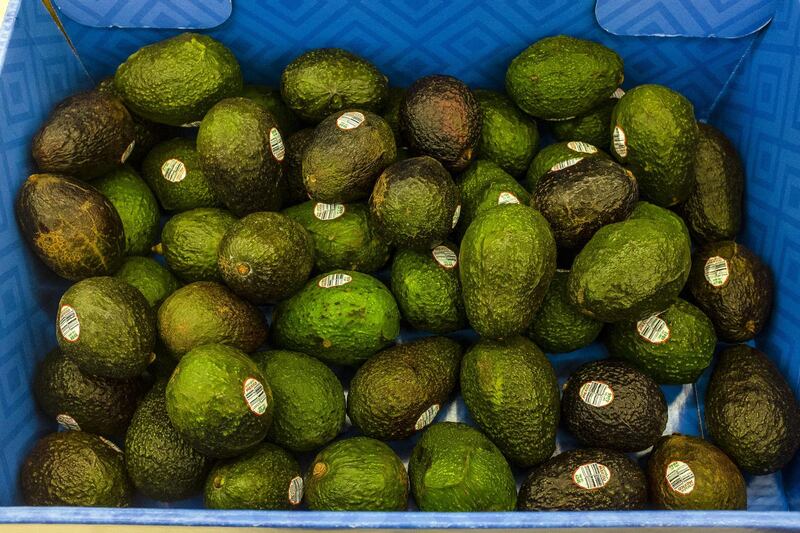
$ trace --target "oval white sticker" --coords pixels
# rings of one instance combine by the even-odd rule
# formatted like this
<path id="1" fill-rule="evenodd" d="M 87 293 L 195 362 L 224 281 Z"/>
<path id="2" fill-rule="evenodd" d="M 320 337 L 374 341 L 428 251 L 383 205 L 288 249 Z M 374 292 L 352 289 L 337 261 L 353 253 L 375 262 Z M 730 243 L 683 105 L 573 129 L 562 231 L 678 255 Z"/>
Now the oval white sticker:
<path id="1" fill-rule="evenodd" d="M 576 164 L 584 159 L 583 157 L 575 157 L 577 158 L 572 158 L 559 162 L 555 164 L 551 167 L 550 171 L 558 171 L 567 168 Z"/>
<path id="2" fill-rule="evenodd" d="M 602 488 L 608 483 L 611 477 L 610 471 L 606 466 L 599 463 L 588 463 L 580 466 L 573 472 L 573 482 L 582 488 L 590 490 Z"/>
<path id="3" fill-rule="evenodd" d="M 510 192 L 502 191 L 498 196 L 497 205 L 513 204 L 519 204 L 520 202 L 516 195 Z"/>
<path id="4" fill-rule="evenodd" d="M 695 476 L 692 470 L 687 463 L 680 461 L 672 461 L 667 465 L 665 477 L 670 488 L 674 491 L 684 495 L 691 493 L 695 487 Z"/>
<path id="5" fill-rule="evenodd" d="M 440 409 L 440 404 L 433 404 L 422 413 L 417 420 L 415 424 L 414 429 L 418 431 L 426 427 L 434 420 L 438 413 Z"/>
<path id="6" fill-rule="evenodd" d="M 439 245 L 432 250 L 432 255 L 435 261 L 441 266 L 446 269 L 451 269 L 457 266 L 457 256 L 455 252 L 448 247 L 443 245 Z"/>
<path id="7" fill-rule="evenodd" d="M 608 405 L 614 400 L 614 393 L 610 386 L 605 383 L 598 381 L 590 381 L 583 384 L 579 390 L 579 395 L 583 402 L 594 407 L 603 407 Z"/>
<path id="8" fill-rule="evenodd" d="M 341 286 L 349 283 L 352 281 L 352 277 L 350 275 L 342 273 L 333 273 L 335 274 L 330 274 L 322 278 L 318 281 L 318 286 L 321 288 L 329 288 Z"/>
<path id="9" fill-rule="evenodd" d="M 284 160 L 285 154 L 285 147 L 280 133 L 277 128 L 273 127 L 270 131 L 269 135 L 270 149 L 273 156 L 276 160 L 280 162 Z"/>
<path id="10" fill-rule="evenodd" d="M 588 143 L 579 141 L 572 141 L 567 143 L 567 145 L 571 150 L 582 153 L 591 154 L 597 153 L 598 149 L 594 146 Z"/>
<path id="11" fill-rule="evenodd" d="M 337 126 L 343 130 L 347 130 L 354 129 L 360 126 L 365 120 L 365 116 L 361 112 L 355 111 L 349 111 L 351 112 L 346 112 L 339 116 L 337 120 Z"/>
<path id="12" fill-rule="evenodd" d="M 621 88 L 618 88 L 612 93 L 611 98 L 618 99 L 623 98 L 621 97 L 625 95 L 625 91 Z"/>
<path id="13" fill-rule="evenodd" d="M 627 142 L 625 132 L 621 126 L 617 125 L 614 129 L 612 139 L 612 144 L 615 151 L 619 156 L 625 158 L 628 153 Z"/>
<path id="14" fill-rule="evenodd" d="M 718 256 L 708 258 L 704 267 L 704 274 L 707 281 L 714 287 L 721 287 L 726 284 L 730 276 L 729 265 L 725 258 Z"/>
<path id="15" fill-rule="evenodd" d="M 78 342 L 80 335 L 80 323 L 79 318 L 75 309 L 68 305 L 64 305 L 60 308 L 58 321 L 59 329 L 61 335 L 67 342 Z"/>
<path id="16" fill-rule="evenodd" d="M 73 430 L 80 431 L 80 426 L 74 418 L 67 414 L 58 414 L 56 417 L 56 422 L 64 428 L 69 430 Z"/>
<path id="17" fill-rule="evenodd" d="M 324 221 L 337 219 L 345 213 L 346 208 L 344 204 L 336 204 L 316 203 L 314 207 L 314 214 L 317 219 Z"/>
<path id="18" fill-rule="evenodd" d="M 121 449 L 115 444 L 113 442 L 102 436 L 98 436 L 102 442 L 103 442 L 109 447 L 113 450 L 118 453 L 123 453 Z"/>
<path id="19" fill-rule="evenodd" d="M 302 501 L 304 489 L 304 483 L 302 477 L 296 475 L 290 482 L 288 490 L 288 498 L 289 502 L 293 505 L 299 505 Z"/>
<path id="20" fill-rule="evenodd" d="M 459 220 L 461 212 L 461 204 L 458 204 L 454 212 L 452 220 L 452 228 L 455 228 Z"/>
<path id="21" fill-rule="evenodd" d="M 124 164 L 130 156 L 134 149 L 135 145 L 135 139 L 131 141 L 131 142 L 127 147 L 121 156 L 120 161 Z"/>
<path id="22" fill-rule="evenodd" d="M 651 316 L 651 317 L 638 321 L 636 326 L 638 335 L 644 340 L 653 344 L 662 344 L 668 341 L 671 333 L 668 325 L 663 319 L 656 315 Z"/>
<path id="23" fill-rule="evenodd" d="M 243 395 L 248 407 L 255 415 L 260 416 L 264 414 L 268 406 L 268 402 L 265 390 L 261 382 L 254 378 L 248 376 L 243 383 Z"/>
<path id="24" fill-rule="evenodd" d="M 177 159 L 169 159 L 162 164 L 161 168 L 161 172 L 164 179 L 170 182 L 175 183 L 179 182 L 185 179 L 187 173 L 185 165 L 183 162 Z"/>

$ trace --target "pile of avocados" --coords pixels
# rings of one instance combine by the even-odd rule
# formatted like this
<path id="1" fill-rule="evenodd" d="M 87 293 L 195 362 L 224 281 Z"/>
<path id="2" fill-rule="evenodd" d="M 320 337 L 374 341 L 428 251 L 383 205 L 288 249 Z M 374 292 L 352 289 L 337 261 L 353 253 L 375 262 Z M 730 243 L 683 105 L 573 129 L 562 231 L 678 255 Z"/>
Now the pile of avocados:
<path id="1" fill-rule="evenodd" d="M 800 446 L 800 410 L 788 383 L 769 357 L 748 343 L 768 325 L 774 290 L 770 268 L 736 239 L 742 222 L 744 171 L 738 153 L 721 131 L 696 121 L 691 101 L 665 86 L 646 84 L 622 90 L 623 61 L 611 48 L 567 35 L 544 38 L 519 53 L 508 66 L 504 92 L 472 89 L 453 76 L 429 75 L 398 89 L 370 61 L 342 49 L 315 49 L 298 56 L 282 71 L 279 88 L 245 84 L 238 61 L 227 47 L 207 35 L 186 33 L 140 48 L 94 89 L 70 97 L 56 106 L 31 143 L 37 171 L 24 182 L 16 200 L 17 224 L 32 250 L 51 271 L 73 283 L 62 295 L 54 317 L 57 347 L 39 363 L 31 388 L 41 409 L 61 430 L 44 436 L 28 451 L 19 478 L 26 505 L 131 506 L 150 500 L 174 502 L 202 495 L 206 508 L 407 511 L 467 512 L 521 510 L 746 509 L 745 475 L 779 472 Z M 663 385 L 691 384 L 710 373 L 699 436 L 672 434 Z M 561 385 L 550 361 L 600 340 L 608 356 L 578 366 Z M 558 430 L 569 432 L 577 447 L 565 450 L 555 444 Z M 459 394 L 467 412 L 447 408 Z"/>

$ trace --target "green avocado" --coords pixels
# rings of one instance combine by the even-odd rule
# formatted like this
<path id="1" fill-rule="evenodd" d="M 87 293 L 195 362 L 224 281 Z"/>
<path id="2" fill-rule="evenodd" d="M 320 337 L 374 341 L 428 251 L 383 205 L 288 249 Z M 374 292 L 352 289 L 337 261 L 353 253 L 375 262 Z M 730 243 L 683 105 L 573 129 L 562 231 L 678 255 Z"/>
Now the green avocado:
<path id="1" fill-rule="evenodd" d="M 555 449 L 556 430 L 559 422 L 559 392 L 554 370 L 544 353 L 530 341 L 522 337 L 512 337 L 501 341 L 481 339 L 466 352 L 461 365 L 460 384 L 463 398 L 471 417 L 512 463 L 524 467 L 533 466 L 549 458 Z"/>
<path id="2" fill-rule="evenodd" d="M 495 162 L 508 173 L 516 178 L 522 176 L 528 168 L 539 146 L 539 134 L 536 121 L 524 113 L 503 93 L 487 90 L 476 90 L 474 94 L 479 103 L 483 116 L 483 121 L 478 151 L 481 157 Z"/>
<path id="3" fill-rule="evenodd" d="M 466 314 L 470 324 L 483 338 L 505 338 L 521 333 L 529 327 L 535 312 L 541 304 L 555 272 L 556 248 L 552 233 L 545 219 L 539 212 L 521 204 L 509 204 L 490 209 L 479 216 L 471 223 L 463 238 L 459 255 L 460 274 Z"/>
<path id="4" fill-rule="evenodd" d="M 400 313 L 391 292 L 377 278 L 355 271 L 337 270 L 314 277 L 295 295 L 279 304 L 274 311 L 272 326 L 273 332 L 272 342 L 278 347 L 304 352 L 330 364 L 357 366 L 374 354 L 389 345 L 399 334 Z"/>
<path id="5" fill-rule="evenodd" d="M 533 159 L 525 177 L 524 184 L 528 190 L 534 191 L 540 179 L 549 172 L 564 169 L 585 159 L 612 159 L 606 153 L 593 145 L 583 141 L 569 141 L 552 144 L 541 149 Z"/>
<path id="6" fill-rule="evenodd" d="M 459 186 L 461 197 L 461 209 L 457 229 L 459 234 L 463 234 L 472 221 L 480 212 L 504 203 L 521 203 L 527 205 L 530 200 L 530 195 L 511 175 L 506 172 L 495 162 L 484 159 L 477 159 L 460 175 Z"/>
<path id="7" fill-rule="evenodd" d="M 131 55 L 116 70 L 114 81 L 116 91 L 133 112 L 152 121 L 177 126 L 191 126 L 200 121 L 212 106 L 224 98 L 236 95 L 242 91 L 242 75 L 238 62 L 230 50 L 220 42 L 206 35 L 187 32 L 143 47 Z"/>
<path id="8" fill-rule="evenodd" d="M 221 204 L 212 189 L 208 178 L 202 169 L 194 141 L 183 138 L 174 138 L 156 145 L 146 156 L 142 164 L 142 175 L 157 196 L 161 205 L 166 211 L 181 212 L 204 207 L 215 207 Z"/>
<path id="9" fill-rule="evenodd" d="M 126 282 L 139 290 L 148 302 L 153 310 L 157 310 L 161 303 L 182 285 L 174 274 L 150 257 L 131 256 L 127 258 L 114 276 Z"/>
<path id="10" fill-rule="evenodd" d="M 445 337 L 428 337 L 387 348 L 366 361 L 356 372 L 350 383 L 347 405 L 350 419 L 365 435 L 383 440 L 397 440 L 406 438 L 423 429 L 433 421 L 444 403 L 449 400 L 457 386 L 462 349 L 458 343 Z"/>
<path id="11" fill-rule="evenodd" d="M 313 139 L 314 135 L 314 128 L 304 128 L 289 136 L 285 141 L 285 156 L 283 170 L 283 203 L 284 207 L 295 205 L 306 201 L 309 197 L 303 181 L 302 166 L 302 161 L 305 151 Z"/>
<path id="12" fill-rule="evenodd" d="M 611 144 L 611 136 L 609 130 L 612 112 L 618 100 L 625 92 L 621 89 L 617 89 L 612 96 L 586 113 L 569 119 L 554 121 L 549 123 L 550 129 L 557 141 L 579 141 L 593 145 L 605 151 L 609 151 Z"/>
<path id="13" fill-rule="evenodd" d="M 405 511 L 408 503 L 409 484 L 407 472 L 401 460 L 389 446 L 380 441 L 366 437 L 360 436 L 338 441 L 330 445 L 317 454 L 305 478 L 305 499 L 309 509 L 318 511 Z"/>
<path id="14" fill-rule="evenodd" d="M 278 128 L 283 135 L 289 136 L 302 128 L 302 123 L 299 117 L 282 101 L 279 89 L 261 85 L 244 85 L 243 89 L 239 95 L 252 100 L 264 107 L 273 117 L 277 123 Z"/>
<path id="15" fill-rule="evenodd" d="M 409 475 L 412 493 L 420 510 L 438 512 L 485 512 L 514 510 L 516 502 L 516 482 L 507 461 L 498 448 L 484 435 L 467 424 L 454 422 L 443 422 L 430 425 L 414 448 L 409 463 Z"/>

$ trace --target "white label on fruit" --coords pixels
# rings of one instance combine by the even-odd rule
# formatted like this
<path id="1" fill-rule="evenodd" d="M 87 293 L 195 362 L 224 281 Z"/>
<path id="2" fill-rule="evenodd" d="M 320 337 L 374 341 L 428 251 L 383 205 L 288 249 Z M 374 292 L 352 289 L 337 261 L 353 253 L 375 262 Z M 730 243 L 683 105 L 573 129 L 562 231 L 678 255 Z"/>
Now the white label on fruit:
<path id="1" fill-rule="evenodd" d="M 332 204 L 320 203 L 316 203 L 314 207 L 314 214 L 317 219 L 324 221 L 337 219 L 344 214 L 346 209 L 345 205 L 336 203 Z"/>
<path id="2" fill-rule="evenodd" d="M 415 430 L 419 431 L 427 426 L 434 420 L 440 409 L 440 404 L 433 404 L 420 415 L 416 422 L 414 426 Z"/>
<path id="3" fill-rule="evenodd" d="M 350 275 L 342 273 L 336 273 L 334 274 L 330 274 L 326 276 L 319 280 L 318 285 L 321 288 L 329 288 L 341 286 L 351 282 L 352 278 Z"/>
<path id="4" fill-rule="evenodd" d="M 559 122 L 571 120 L 577 117 L 575 116 L 569 116 L 571 117 L 559 118 L 553 118 L 545 119 L 552 122 Z"/>
<path id="5" fill-rule="evenodd" d="M 256 379 L 248 376 L 243 383 L 243 392 L 244 398 L 249 408 L 255 415 L 260 416 L 265 413 L 268 405 L 267 397 L 263 385 Z"/>
<path id="6" fill-rule="evenodd" d="M 80 426 L 74 418 L 67 414 L 57 414 L 56 420 L 62 427 L 69 430 L 73 430 L 80 431 Z"/>
<path id="7" fill-rule="evenodd" d="M 726 284 L 730 275 L 728 262 L 725 258 L 717 256 L 709 258 L 706 262 L 704 269 L 705 278 L 713 287 L 720 287 Z"/>
<path id="8" fill-rule="evenodd" d="M 115 451 L 122 454 L 122 450 L 115 444 L 111 441 L 104 437 L 100 436 L 99 435 L 100 440 L 106 444 L 108 446 Z"/>
<path id="9" fill-rule="evenodd" d="M 588 154 L 592 154 L 597 153 L 598 149 L 591 144 L 579 141 L 570 141 L 567 145 L 570 149 L 574 151 Z"/>
<path id="10" fill-rule="evenodd" d="M 636 327 L 639 336 L 645 340 L 653 344 L 662 344 L 670 339 L 670 329 L 666 322 L 656 314 L 651 317 L 638 321 Z"/>
<path id="11" fill-rule="evenodd" d="M 187 173 L 185 165 L 181 160 L 175 159 L 169 159 L 162 164 L 161 168 L 161 172 L 164 179 L 170 182 L 175 183 L 179 182 L 185 179 Z"/>
<path id="12" fill-rule="evenodd" d="M 605 383 L 597 381 L 590 381 L 583 384 L 579 390 L 579 395 L 583 402 L 594 407 L 603 407 L 608 405 L 614 400 L 614 394 L 612 388 Z"/>
<path id="13" fill-rule="evenodd" d="M 365 116 L 361 112 L 355 111 L 343 113 L 337 120 L 337 125 L 340 129 L 345 130 L 355 129 L 361 125 L 365 121 Z"/>
<path id="14" fill-rule="evenodd" d="M 273 127 L 270 131 L 269 137 L 270 145 L 270 149 L 273 156 L 278 162 L 283 161 L 285 154 L 285 149 L 283 141 L 280 133 L 277 128 Z"/>
<path id="15" fill-rule="evenodd" d="M 125 163 L 130 156 L 134 149 L 135 145 L 135 138 L 128 146 L 123 153 L 120 159 L 123 164 Z"/>
<path id="16" fill-rule="evenodd" d="M 666 479 L 671 489 L 678 493 L 686 495 L 692 492 L 695 486 L 695 476 L 689 465 L 681 461 L 672 461 L 667 465 L 666 472 Z"/>
<path id="17" fill-rule="evenodd" d="M 510 192 L 502 191 L 498 196 L 497 205 L 511 204 L 519 204 L 520 202 L 516 195 Z"/>
<path id="18" fill-rule="evenodd" d="M 58 321 L 59 331 L 64 339 L 69 342 L 74 342 L 78 341 L 80 334 L 80 322 L 76 310 L 72 307 L 68 305 L 63 305 L 60 309 Z"/>
<path id="19" fill-rule="evenodd" d="M 618 99 L 623 98 L 621 97 L 625 95 L 625 91 L 621 88 L 618 88 L 612 93 L 611 98 Z"/>
<path id="20" fill-rule="evenodd" d="M 192 128 L 199 127 L 201 123 L 201 121 L 199 120 L 197 121 L 191 122 L 183 124 L 179 127 L 189 128 Z"/>
<path id="21" fill-rule="evenodd" d="M 612 137 L 614 151 L 622 158 L 627 157 L 628 151 L 626 137 L 625 133 L 621 126 L 617 125 L 614 129 Z"/>
<path id="22" fill-rule="evenodd" d="M 288 496 L 289 502 L 293 505 L 298 505 L 302 501 L 304 490 L 304 483 L 302 477 L 296 475 L 290 482 L 288 490 Z"/>
<path id="23" fill-rule="evenodd" d="M 558 171 L 567 168 L 576 164 L 584 159 L 583 157 L 579 157 L 575 158 L 571 158 L 557 163 L 551 167 L 550 171 Z"/>
<path id="24" fill-rule="evenodd" d="M 455 252 L 448 247 L 443 245 L 439 245 L 433 249 L 432 254 L 435 261 L 445 269 L 451 269 L 457 266 L 457 256 Z"/>
<path id="25" fill-rule="evenodd" d="M 596 489 L 601 488 L 609 482 L 611 474 L 608 468 L 599 463 L 588 463 L 580 466 L 575 470 L 572 477 L 575 484 L 585 489 Z"/>
<path id="26" fill-rule="evenodd" d="M 458 206 L 457 204 L 452 220 L 452 228 L 455 228 L 459 220 L 461 212 L 461 204 L 459 204 Z"/>

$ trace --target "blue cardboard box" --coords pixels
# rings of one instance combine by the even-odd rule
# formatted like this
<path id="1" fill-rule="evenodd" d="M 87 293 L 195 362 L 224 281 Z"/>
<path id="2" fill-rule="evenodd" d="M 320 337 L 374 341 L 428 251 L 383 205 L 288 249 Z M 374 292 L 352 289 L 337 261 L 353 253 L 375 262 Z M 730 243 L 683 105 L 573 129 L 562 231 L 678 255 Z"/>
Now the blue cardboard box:
<path id="1" fill-rule="evenodd" d="M 56 428 L 56 422 L 44 418 L 35 406 L 30 388 L 34 366 L 55 343 L 53 324 L 57 301 L 67 284 L 50 273 L 24 246 L 12 213 L 16 189 L 33 170 L 29 147 L 31 138 L 54 104 L 69 94 L 93 86 L 138 47 L 190 29 L 208 33 L 232 48 L 241 63 L 248 82 L 276 85 L 282 68 L 301 51 L 322 46 L 342 46 L 370 58 L 400 87 L 429 73 L 449 73 L 477 87 L 501 87 L 507 62 L 523 48 L 543 36 L 564 33 L 597 40 L 617 50 L 626 62 L 625 88 L 648 82 L 665 84 L 687 95 L 694 103 L 698 119 L 717 125 L 732 139 L 744 158 L 747 172 L 745 228 L 740 240 L 758 253 L 774 270 L 778 291 L 772 322 L 754 344 L 771 356 L 800 396 L 800 166 L 800 0 L 787 0 L 271 0 L 54 0 L 66 39 L 40 0 L 10 0 L 0 31 L 0 397 L 0 524 L 20 523 L 153 524 L 342 528 L 705 527 L 800 529 L 800 463 L 798 459 L 775 475 L 748 478 L 749 510 L 740 512 L 447 513 L 353 513 L 217 511 L 199 510 L 199 499 L 166 505 L 143 501 L 138 509 L 29 508 L 21 506 L 17 477 L 22 459 L 36 438 Z M 701 435 L 706 373 L 696 386 L 664 387 L 670 405 L 668 430 Z M 602 347 L 596 347 L 551 358 L 562 381 L 583 361 L 604 356 Z M 439 414 L 439 419 L 464 419 L 469 415 L 457 400 Z M 567 435 L 559 436 L 559 449 L 573 446 Z M 412 442 L 397 447 L 406 457 Z"/>

